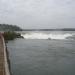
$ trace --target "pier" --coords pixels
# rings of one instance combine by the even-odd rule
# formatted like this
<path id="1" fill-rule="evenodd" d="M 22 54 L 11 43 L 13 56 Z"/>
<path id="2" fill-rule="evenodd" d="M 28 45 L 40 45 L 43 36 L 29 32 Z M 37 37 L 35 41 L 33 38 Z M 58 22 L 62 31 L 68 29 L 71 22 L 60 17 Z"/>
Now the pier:
<path id="1" fill-rule="evenodd" d="M 9 67 L 7 54 L 6 49 L 5 42 L 3 37 L 0 33 L 0 75 L 10 75 L 10 72 Z"/>

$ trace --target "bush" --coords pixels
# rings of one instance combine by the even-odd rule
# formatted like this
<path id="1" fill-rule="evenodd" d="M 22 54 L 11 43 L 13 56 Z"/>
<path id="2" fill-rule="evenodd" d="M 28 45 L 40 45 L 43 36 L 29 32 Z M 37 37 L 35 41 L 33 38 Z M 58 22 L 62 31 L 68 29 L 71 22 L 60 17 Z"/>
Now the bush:
<path id="1" fill-rule="evenodd" d="M 5 40 L 15 40 L 13 39 L 17 38 L 17 33 L 13 32 L 11 32 L 7 31 L 9 32 L 4 32 L 4 34 L 3 35 Z"/>

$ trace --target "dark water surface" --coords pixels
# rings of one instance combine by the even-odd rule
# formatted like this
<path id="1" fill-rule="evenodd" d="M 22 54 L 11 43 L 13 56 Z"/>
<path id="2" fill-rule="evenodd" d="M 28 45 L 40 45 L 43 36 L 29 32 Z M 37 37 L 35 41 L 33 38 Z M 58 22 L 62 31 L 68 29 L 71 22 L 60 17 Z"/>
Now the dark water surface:
<path id="1" fill-rule="evenodd" d="M 16 40 L 8 42 L 8 44 L 7 44 L 10 56 L 11 66 L 12 74 L 15 75 L 75 75 L 75 40 L 30 40 L 20 39 L 16 39 Z"/>

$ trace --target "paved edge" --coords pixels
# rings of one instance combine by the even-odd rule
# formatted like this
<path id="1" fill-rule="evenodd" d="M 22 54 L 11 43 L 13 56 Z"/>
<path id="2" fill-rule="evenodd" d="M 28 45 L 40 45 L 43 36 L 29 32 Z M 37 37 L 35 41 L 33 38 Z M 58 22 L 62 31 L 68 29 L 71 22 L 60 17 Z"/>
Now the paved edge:
<path id="1" fill-rule="evenodd" d="M 3 35 L 2 37 L 3 44 L 4 52 L 4 63 L 5 71 L 5 75 L 10 75 L 10 72 L 8 63 L 7 58 L 8 60 L 7 56 L 5 43 Z"/>

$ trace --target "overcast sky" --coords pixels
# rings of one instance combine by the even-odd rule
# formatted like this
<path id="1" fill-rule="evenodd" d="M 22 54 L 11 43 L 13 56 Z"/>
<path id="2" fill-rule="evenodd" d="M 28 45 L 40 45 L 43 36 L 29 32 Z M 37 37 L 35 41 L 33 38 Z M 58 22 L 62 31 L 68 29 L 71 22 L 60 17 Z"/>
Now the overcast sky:
<path id="1" fill-rule="evenodd" d="M 55 28 L 70 27 L 75 27 L 75 0 L 0 0 L 0 23 L 13 24 L 17 25 L 23 28 Z"/>

